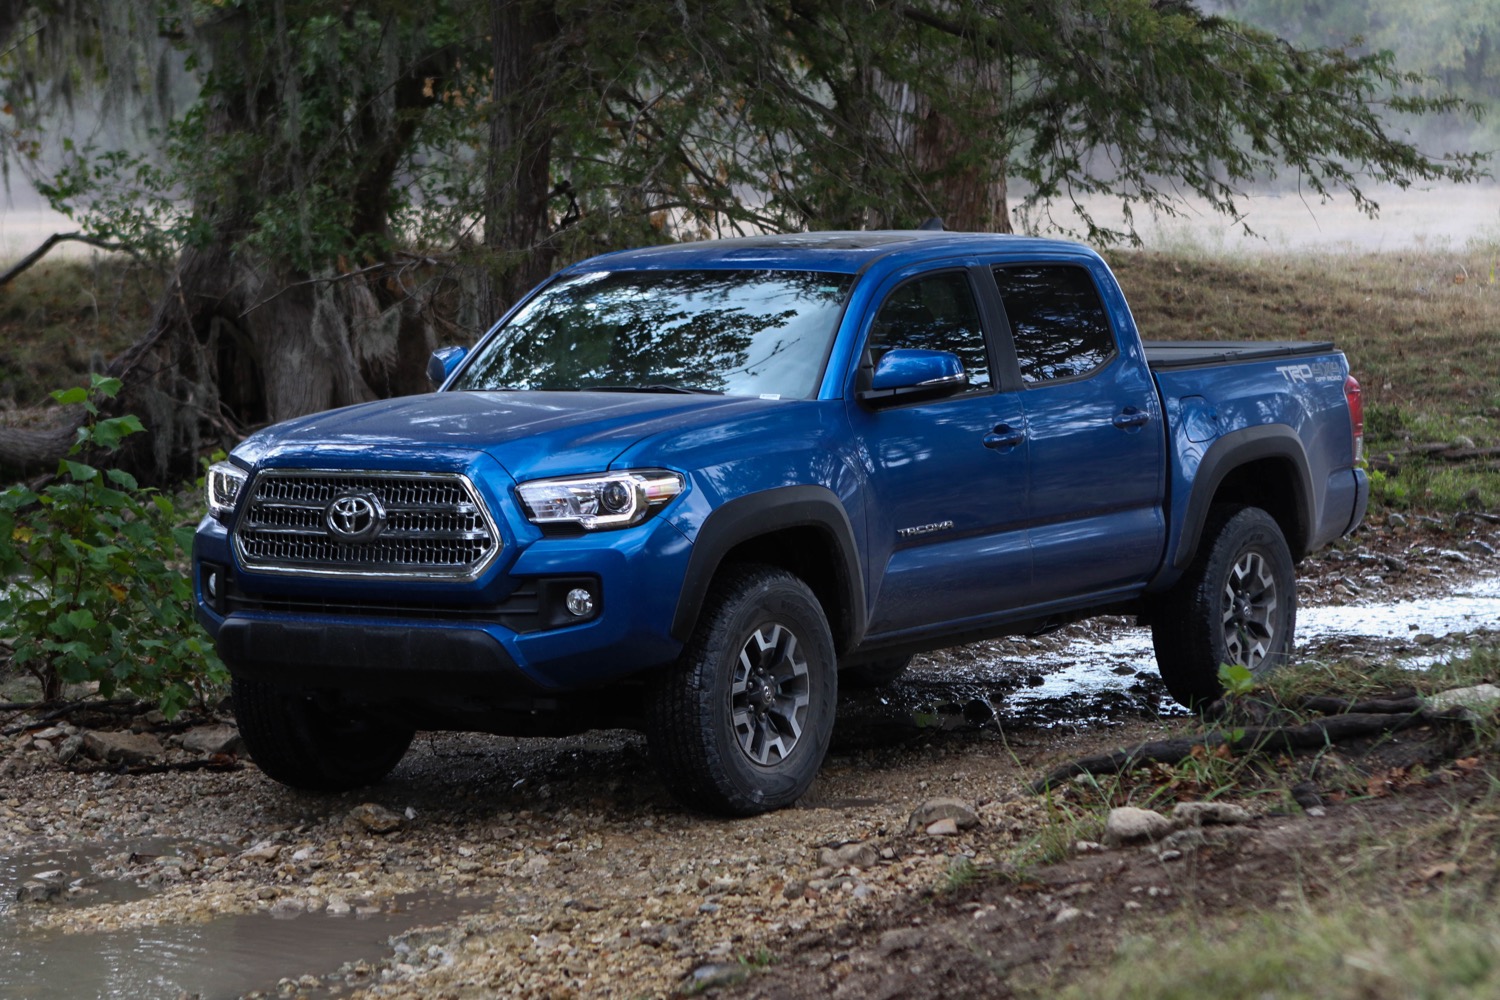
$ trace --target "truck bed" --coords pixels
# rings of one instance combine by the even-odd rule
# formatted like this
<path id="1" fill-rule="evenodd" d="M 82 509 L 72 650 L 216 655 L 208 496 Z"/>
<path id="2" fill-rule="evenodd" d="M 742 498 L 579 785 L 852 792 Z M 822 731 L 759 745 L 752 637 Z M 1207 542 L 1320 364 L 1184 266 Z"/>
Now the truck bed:
<path id="1" fill-rule="evenodd" d="M 1179 369 L 1329 353 L 1335 349 L 1332 342 L 1269 342 L 1169 341 L 1142 341 L 1149 365 L 1154 370 Z"/>

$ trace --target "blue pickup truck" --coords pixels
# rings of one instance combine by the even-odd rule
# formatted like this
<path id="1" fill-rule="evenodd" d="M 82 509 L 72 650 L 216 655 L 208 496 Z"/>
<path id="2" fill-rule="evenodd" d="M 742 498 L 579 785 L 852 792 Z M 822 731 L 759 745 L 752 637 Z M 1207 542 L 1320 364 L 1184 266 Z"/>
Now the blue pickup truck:
<path id="1" fill-rule="evenodd" d="M 377 781 L 399 762 L 417 728 L 551 735 L 602 727 L 641 727 L 664 782 L 687 805 L 740 816 L 790 805 L 809 787 L 831 739 L 839 683 L 892 681 L 913 653 L 995 635 L 1031 633 L 1097 613 L 1131 613 L 1152 628 L 1160 673 L 1173 696 L 1191 706 L 1217 697 L 1222 662 L 1268 670 L 1293 651 L 1296 562 L 1360 524 L 1367 500 L 1359 387 L 1330 343 L 1143 343 L 1114 275 L 1091 249 L 1055 240 L 940 232 L 858 232 L 774 236 L 657 247 L 599 256 L 559 272 L 512 309 L 472 350 L 441 349 L 428 368 L 438 391 L 312 415 L 254 433 L 207 475 L 209 513 L 198 527 L 193 568 L 199 615 L 232 673 L 234 710 L 250 753 L 267 775 L 292 786 L 335 791 Z"/>

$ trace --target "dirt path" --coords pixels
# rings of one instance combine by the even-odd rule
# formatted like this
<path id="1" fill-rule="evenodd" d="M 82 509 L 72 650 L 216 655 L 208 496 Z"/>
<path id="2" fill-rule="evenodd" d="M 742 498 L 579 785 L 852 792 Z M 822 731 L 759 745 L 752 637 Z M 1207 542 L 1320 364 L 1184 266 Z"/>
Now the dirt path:
<path id="1" fill-rule="evenodd" d="M 982 644 L 924 660 L 894 692 L 844 699 L 836 745 L 812 792 L 796 809 L 732 823 L 682 813 L 656 784 L 639 737 L 625 732 L 532 742 L 463 735 L 423 736 L 389 780 L 359 796 L 317 797 L 290 792 L 229 756 L 212 759 L 229 770 L 116 774 L 64 748 L 102 721 L 84 716 L 0 739 L 0 999 L 66 997 L 113 990 L 140 996 L 343 995 L 390 997 L 643 997 L 724 983 L 743 996 L 1004 996 L 1010 982 L 1039 981 L 1100 958 L 1125 927 L 1180 908 L 1265 899 L 1288 852 L 1332 851 L 1353 810 L 1364 826 L 1428 822 L 1442 792 L 1469 780 L 1440 734 L 1410 743 L 1436 782 L 1362 804 L 1330 802 L 1324 817 L 1252 803 L 1255 820 L 1167 861 L 1154 847 L 1077 852 L 1073 828 L 1024 785 L 1055 762 L 1157 736 L 1172 724 L 1158 681 L 1129 672 L 1120 696 L 1074 711 L 1019 711 L 1048 657 L 1098 640 L 1114 627 L 1094 624 L 1039 639 Z M 1304 566 L 1303 604 L 1384 602 L 1450 592 L 1465 579 L 1500 572 L 1500 527 L 1474 519 L 1382 525 Z M 907 828 L 914 809 L 935 798 L 955 798 L 973 810 L 979 825 L 946 833 Z M 1374 657 L 1456 649 L 1494 621 L 1442 637 L 1369 640 L 1357 652 Z M 186 765 L 207 759 L 177 745 L 189 736 L 139 716 L 130 721 L 164 745 L 148 762 Z M 254 953 L 241 967 L 218 959 L 204 931 L 238 914 L 235 939 Z M 363 952 L 347 942 L 363 916 L 377 940 Z M 11 902 L 31 882 L 42 902 Z"/>

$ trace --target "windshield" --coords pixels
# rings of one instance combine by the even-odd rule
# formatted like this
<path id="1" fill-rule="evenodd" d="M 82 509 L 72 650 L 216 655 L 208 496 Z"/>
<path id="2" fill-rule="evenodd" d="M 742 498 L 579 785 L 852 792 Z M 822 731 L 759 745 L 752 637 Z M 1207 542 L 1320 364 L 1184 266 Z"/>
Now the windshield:
<path id="1" fill-rule="evenodd" d="M 517 389 L 711 392 L 779 398 L 807 398 L 814 395 L 853 276 L 814 272 L 724 270 L 591 272 L 564 277 L 535 296 L 493 339 L 485 343 L 452 386 L 458 390 Z"/>

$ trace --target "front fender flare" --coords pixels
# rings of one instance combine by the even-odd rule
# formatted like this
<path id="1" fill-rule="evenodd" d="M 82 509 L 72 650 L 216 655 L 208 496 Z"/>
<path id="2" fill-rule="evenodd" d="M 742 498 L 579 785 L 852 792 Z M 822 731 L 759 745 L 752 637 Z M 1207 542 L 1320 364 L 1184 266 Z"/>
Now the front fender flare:
<path id="1" fill-rule="evenodd" d="M 837 649 L 849 649 L 863 636 L 868 621 L 862 571 L 854 531 L 846 510 L 835 493 L 823 486 L 799 485 L 761 491 L 731 500 L 709 514 L 696 534 L 670 632 L 677 641 L 688 642 L 695 628 L 710 584 L 727 554 L 740 544 L 787 529 L 812 528 L 824 534 L 835 553 L 832 569 L 840 605 L 842 626 L 831 620 Z"/>

